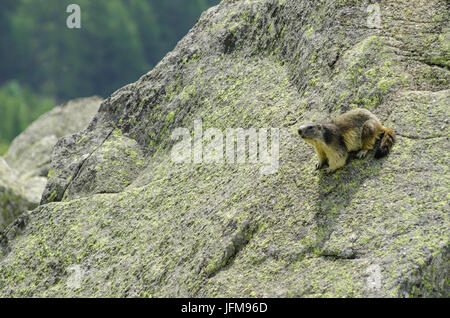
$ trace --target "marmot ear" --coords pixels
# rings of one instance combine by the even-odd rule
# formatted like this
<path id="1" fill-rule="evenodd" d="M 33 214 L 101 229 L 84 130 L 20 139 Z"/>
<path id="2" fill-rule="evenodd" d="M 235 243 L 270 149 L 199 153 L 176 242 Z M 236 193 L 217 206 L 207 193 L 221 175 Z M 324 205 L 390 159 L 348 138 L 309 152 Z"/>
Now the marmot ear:
<path id="1" fill-rule="evenodd" d="M 322 125 L 318 125 L 318 129 L 321 130 L 322 130 Z"/>

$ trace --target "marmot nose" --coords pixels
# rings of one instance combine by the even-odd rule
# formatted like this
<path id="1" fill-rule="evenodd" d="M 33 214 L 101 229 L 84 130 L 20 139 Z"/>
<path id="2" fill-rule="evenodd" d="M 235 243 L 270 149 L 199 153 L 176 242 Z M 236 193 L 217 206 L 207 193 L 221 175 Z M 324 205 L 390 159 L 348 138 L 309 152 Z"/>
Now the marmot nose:
<path id="1" fill-rule="evenodd" d="M 298 133 L 301 137 L 303 132 L 301 128 L 298 129 Z"/>

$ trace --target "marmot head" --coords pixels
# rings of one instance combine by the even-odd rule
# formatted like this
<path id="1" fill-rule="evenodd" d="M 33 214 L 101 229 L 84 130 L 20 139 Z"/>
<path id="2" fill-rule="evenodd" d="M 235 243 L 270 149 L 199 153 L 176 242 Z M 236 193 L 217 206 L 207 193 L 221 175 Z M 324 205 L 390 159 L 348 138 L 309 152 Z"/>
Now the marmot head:
<path id="1" fill-rule="evenodd" d="M 323 139 L 323 126 L 320 124 L 304 124 L 306 125 L 302 125 L 298 130 L 298 135 L 299 133 L 300 137 L 306 140 L 311 139 Z"/>

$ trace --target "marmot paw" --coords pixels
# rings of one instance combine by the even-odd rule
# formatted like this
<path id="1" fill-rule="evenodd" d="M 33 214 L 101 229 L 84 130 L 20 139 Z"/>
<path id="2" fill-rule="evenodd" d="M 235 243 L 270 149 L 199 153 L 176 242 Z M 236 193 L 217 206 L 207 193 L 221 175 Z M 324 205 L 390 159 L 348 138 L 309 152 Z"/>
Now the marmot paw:
<path id="1" fill-rule="evenodd" d="M 316 170 L 318 170 L 322 168 L 322 167 L 326 164 L 322 162 L 318 162 L 315 167 Z"/>
<path id="2" fill-rule="evenodd" d="M 362 150 L 358 152 L 357 157 L 360 159 L 362 159 L 366 157 L 368 150 Z"/>
<path id="3" fill-rule="evenodd" d="M 331 174 L 335 172 L 335 169 L 328 168 L 324 170 L 326 174 Z"/>

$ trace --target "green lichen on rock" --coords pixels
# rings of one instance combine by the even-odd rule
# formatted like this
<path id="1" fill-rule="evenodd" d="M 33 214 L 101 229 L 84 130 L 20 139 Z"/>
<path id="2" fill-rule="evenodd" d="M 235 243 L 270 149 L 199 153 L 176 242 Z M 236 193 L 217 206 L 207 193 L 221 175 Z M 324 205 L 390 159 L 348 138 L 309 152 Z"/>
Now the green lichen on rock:
<path id="1" fill-rule="evenodd" d="M 92 97 L 73 100 L 54 108 L 53 110 L 43 115 L 29 126 L 24 132 L 14 139 L 3 160 L 0 156 L 0 209 L 1 213 L 0 220 L 0 229 L 9 224 L 20 215 L 35 208 L 39 203 L 47 181 L 47 177 L 55 177 L 54 170 L 49 169 L 53 148 L 59 138 L 76 132 L 85 129 L 99 108 L 101 101 L 100 97 Z"/>
<path id="2" fill-rule="evenodd" d="M 156 67 L 133 84 L 122 88 L 105 101 L 90 126 L 83 132 L 60 139 L 55 149 L 50 176 L 41 205 L 29 215 L 25 226 L 18 223 L 8 228 L 0 245 L 0 296 L 125 297 L 449 297 L 448 263 L 449 225 L 448 215 L 449 159 L 448 151 L 449 83 L 450 72 L 444 62 L 430 63 L 436 56 L 447 61 L 448 10 L 445 1 L 381 1 L 382 21 L 380 28 L 367 27 L 369 1 L 265 1 L 225 1 L 204 13 L 197 24 Z M 331 176 L 314 170 L 315 152 L 295 135 L 295 127 L 303 122 L 328 118 L 356 107 L 368 108 L 379 116 L 385 125 L 396 130 L 398 138 L 389 156 L 381 160 L 352 158 L 348 165 Z M 261 164 L 177 164 L 172 161 L 172 131 L 181 126 L 193 131 L 194 121 L 201 119 L 204 129 L 217 128 L 225 133 L 227 128 L 280 128 L 279 167 L 275 174 L 261 175 Z"/>

